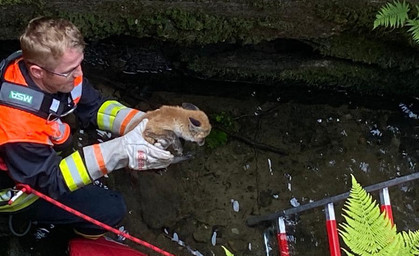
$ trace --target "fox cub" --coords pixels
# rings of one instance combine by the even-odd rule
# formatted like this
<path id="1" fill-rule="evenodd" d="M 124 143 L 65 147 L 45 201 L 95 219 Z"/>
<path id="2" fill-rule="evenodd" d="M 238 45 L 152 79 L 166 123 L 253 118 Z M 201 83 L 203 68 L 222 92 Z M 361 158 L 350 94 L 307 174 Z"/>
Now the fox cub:
<path id="1" fill-rule="evenodd" d="M 163 105 L 158 109 L 146 112 L 141 119 L 127 127 L 125 133 L 131 130 L 146 117 L 148 122 L 143 134 L 144 138 L 151 144 L 157 144 L 166 149 L 171 145 L 178 155 L 182 155 L 183 149 L 179 138 L 182 138 L 187 141 L 195 142 L 201 146 L 205 144 L 205 137 L 209 135 L 212 127 L 206 114 L 193 104 L 183 102 L 182 107 L 178 106 L 173 106 Z"/>

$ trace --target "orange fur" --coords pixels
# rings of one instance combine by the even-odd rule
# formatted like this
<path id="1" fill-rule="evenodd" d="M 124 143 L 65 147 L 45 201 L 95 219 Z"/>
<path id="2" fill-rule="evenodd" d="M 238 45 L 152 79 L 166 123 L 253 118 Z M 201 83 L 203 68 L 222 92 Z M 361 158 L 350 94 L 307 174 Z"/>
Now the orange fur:
<path id="1" fill-rule="evenodd" d="M 202 110 L 193 110 L 185 109 L 179 106 L 172 106 L 164 105 L 158 109 L 146 112 L 141 119 L 137 120 L 131 124 L 127 128 L 125 133 L 131 130 L 145 118 L 147 118 L 148 122 L 143 134 L 144 138 L 149 142 L 153 144 L 158 141 L 150 135 L 157 135 L 158 137 L 162 137 L 166 136 L 168 132 L 173 132 L 179 138 L 189 141 L 196 142 L 202 146 L 206 136 L 211 132 L 211 125 L 207 116 Z M 195 126 L 191 123 L 190 118 L 197 120 L 200 124 L 199 126 Z"/>

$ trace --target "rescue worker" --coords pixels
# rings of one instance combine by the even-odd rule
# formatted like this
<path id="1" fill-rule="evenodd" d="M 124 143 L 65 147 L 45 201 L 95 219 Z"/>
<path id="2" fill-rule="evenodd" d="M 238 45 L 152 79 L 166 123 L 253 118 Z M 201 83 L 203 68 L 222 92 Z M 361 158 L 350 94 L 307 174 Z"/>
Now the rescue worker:
<path id="1" fill-rule="evenodd" d="M 91 217 L 111 226 L 117 226 L 126 214 L 126 204 L 119 193 L 93 185 L 92 182 L 113 171 L 127 166 L 134 170 L 156 169 L 168 167 L 173 158 L 172 154 L 146 142 L 141 135 L 148 120 L 143 121 L 133 130 L 127 134 L 108 141 L 84 147 L 66 156 L 61 156 L 56 153 L 71 145 L 70 127 L 61 119 L 73 111 L 82 128 L 93 126 L 121 136 L 126 125 L 143 115 L 141 111 L 127 107 L 116 101 L 104 98 L 84 77 L 81 65 L 84 57 L 85 42 L 78 28 L 67 20 L 41 17 L 31 20 L 20 38 L 21 51 L 16 52 L 1 63 L 0 118 L 0 155 L 5 163 L 0 179 L 2 184 L 12 182 L 25 184 Z M 16 192 L 10 189 L 3 189 L 0 194 L 3 201 L 0 207 L 0 212 L 16 213 L 38 223 L 71 225 L 76 232 L 86 237 L 97 237 L 103 234 L 104 230 L 69 213 L 31 194 L 23 194 L 10 205 L 4 203 Z"/>

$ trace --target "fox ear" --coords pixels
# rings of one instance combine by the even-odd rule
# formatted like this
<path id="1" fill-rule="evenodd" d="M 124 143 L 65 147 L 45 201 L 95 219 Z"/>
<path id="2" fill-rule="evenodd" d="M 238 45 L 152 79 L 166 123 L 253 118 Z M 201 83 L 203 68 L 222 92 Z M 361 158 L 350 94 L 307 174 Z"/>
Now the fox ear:
<path id="1" fill-rule="evenodd" d="M 182 103 L 182 108 L 189 110 L 199 110 L 199 108 L 193 104 L 189 103 Z"/>
<path id="2" fill-rule="evenodd" d="M 189 117 L 190 125 L 191 123 L 193 127 L 199 127 L 201 126 L 201 122 L 198 120 L 191 117 Z"/>

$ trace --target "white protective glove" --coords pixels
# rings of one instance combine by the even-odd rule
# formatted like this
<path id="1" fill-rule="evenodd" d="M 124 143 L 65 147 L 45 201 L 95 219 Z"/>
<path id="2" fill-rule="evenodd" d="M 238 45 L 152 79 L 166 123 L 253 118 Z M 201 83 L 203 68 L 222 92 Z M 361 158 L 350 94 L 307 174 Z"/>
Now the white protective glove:
<path id="1" fill-rule="evenodd" d="M 144 119 L 131 131 L 125 135 L 121 137 L 123 140 L 123 146 L 127 152 L 129 160 L 128 166 L 132 169 L 137 170 L 159 169 L 164 168 L 171 164 L 174 156 L 168 151 L 159 148 L 149 143 L 144 139 L 142 135 L 147 125 L 148 119 Z"/>
<path id="2" fill-rule="evenodd" d="M 133 130 L 122 136 L 103 143 L 87 146 L 83 148 L 83 152 L 87 170 L 93 180 L 97 179 L 114 170 L 126 167 L 136 170 L 143 170 L 164 168 L 171 164 L 174 156 L 168 151 L 159 148 L 147 142 L 142 135 L 148 121 L 148 119 L 145 119 L 136 126 Z"/>

